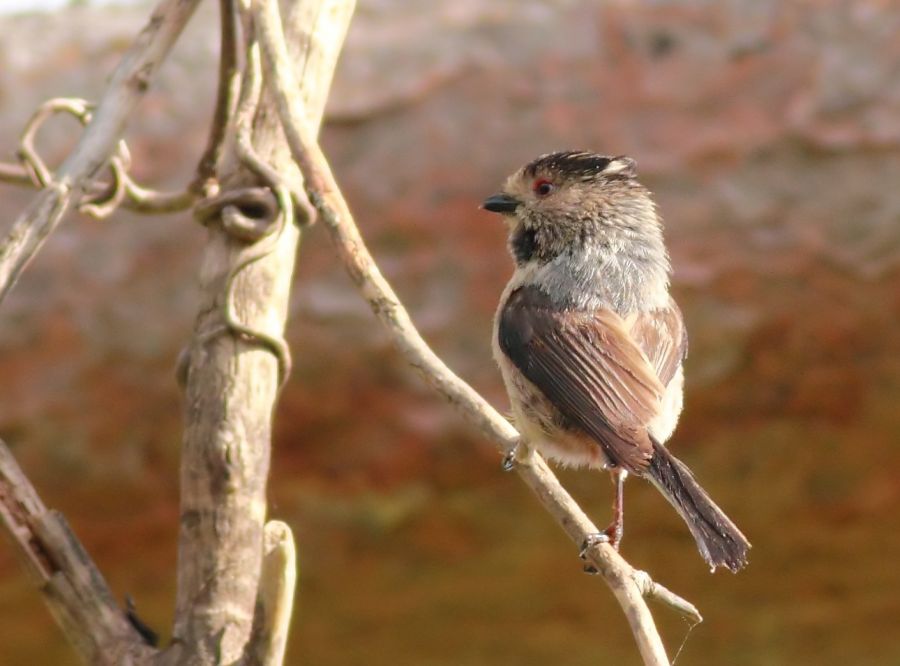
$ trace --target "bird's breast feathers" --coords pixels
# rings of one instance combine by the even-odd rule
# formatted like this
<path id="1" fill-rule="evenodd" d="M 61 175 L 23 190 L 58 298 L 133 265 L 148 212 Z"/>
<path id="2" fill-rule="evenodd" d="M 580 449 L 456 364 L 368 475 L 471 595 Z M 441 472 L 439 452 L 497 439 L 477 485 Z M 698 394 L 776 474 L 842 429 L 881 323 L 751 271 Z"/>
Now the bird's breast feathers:
<path id="1" fill-rule="evenodd" d="M 494 352 L 508 390 L 517 422 L 524 435 L 544 453 L 568 463 L 601 466 L 608 462 L 638 473 L 643 472 L 652 454 L 651 436 L 662 442 L 671 434 L 681 407 L 681 362 L 684 340 L 680 314 L 673 303 L 668 307 L 625 318 L 605 307 L 587 311 L 557 307 L 543 290 L 526 282 L 521 274 L 509 284 L 495 321 Z"/>

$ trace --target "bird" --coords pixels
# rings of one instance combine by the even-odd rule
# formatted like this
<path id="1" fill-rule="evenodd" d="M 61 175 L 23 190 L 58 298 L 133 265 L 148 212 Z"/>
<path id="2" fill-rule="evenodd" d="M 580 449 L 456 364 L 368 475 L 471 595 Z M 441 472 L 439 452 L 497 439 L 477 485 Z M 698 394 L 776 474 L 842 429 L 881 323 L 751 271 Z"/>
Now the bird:
<path id="1" fill-rule="evenodd" d="M 612 523 L 601 533 L 589 536 L 585 549 L 603 540 L 618 550 L 624 531 L 624 481 L 630 475 L 649 480 L 686 522 L 700 553 L 713 572 L 719 566 L 735 572 L 747 565 L 750 542 L 701 487 L 688 467 L 669 452 L 665 445 L 675 428 L 683 406 L 684 362 L 689 347 L 683 314 L 669 292 L 671 269 L 660 216 L 650 192 L 638 180 L 635 160 L 624 155 L 610 156 L 577 149 L 541 155 L 512 174 L 498 193 L 486 198 L 481 207 L 506 219 L 509 248 L 515 267 L 494 318 L 492 348 L 510 399 L 512 416 L 521 436 L 516 458 L 523 459 L 533 450 L 560 465 L 610 471 L 615 487 Z"/>

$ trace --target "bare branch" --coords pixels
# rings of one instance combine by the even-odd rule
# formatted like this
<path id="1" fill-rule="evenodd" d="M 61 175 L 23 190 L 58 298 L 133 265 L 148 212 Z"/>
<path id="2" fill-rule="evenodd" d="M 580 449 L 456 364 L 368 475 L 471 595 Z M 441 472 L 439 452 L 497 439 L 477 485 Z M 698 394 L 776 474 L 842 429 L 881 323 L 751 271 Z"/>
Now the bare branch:
<path id="1" fill-rule="evenodd" d="M 21 186 L 38 186 L 34 182 L 31 173 L 26 167 L 21 164 L 0 162 L 0 182 L 5 182 Z"/>
<path id="2" fill-rule="evenodd" d="M 140 213 L 149 214 L 175 213 L 189 209 L 195 203 L 195 196 L 190 190 L 168 191 L 162 191 L 143 187 L 132 180 L 131 176 L 126 171 L 123 175 L 124 183 L 124 193 L 117 206 Z M 102 200 L 109 198 L 109 188 L 101 192 L 97 186 L 90 188 L 87 198 Z"/>
<path id="3" fill-rule="evenodd" d="M 155 653 L 143 640 L 116 603 L 104 579 L 70 529 L 62 515 L 46 508 L 5 444 L 0 440 L 0 519 L 41 589 L 55 617 L 87 663 L 114 666 L 147 659 Z"/>
<path id="4" fill-rule="evenodd" d="M 83 185 L 84 192 L 77 202 L 79 211 L 99 219 L 106 217 L 123 205 L 136 211 L 157 213 L 184 210 L 192 205 L 195 196 L 189 191 L 169 193 L 150 190 L 137 185 L 128 174 L 131 163 L 130 152 L 124 140 L 120 140 L 113 155 L 109 159 L 108 166 L 112 180 L 108 184 L 92 179 Z M 35 145 L 37 133 L 51 116 L 64 113 L 75 116 L 83 126 L 90 122 L 93 108 L 88 101 L 78 98 L 53 98 L 41 104 L 24 127 L 17 152 L 21 165 L 0 163 L 0 180 L 41 189 L 54 182 L 55 177 L 38 152 Z"/>
<path id="5" fill-rule="evenodd" d="M 143 29 L 118 66 L 92 118 L 76 148 L 60 168 L 55 181 L 49 184 L 15 221 L 9 234 L 0 244 L 0 301 L 1 303 L 28 263 L 60 221 L 73 202 L 79 197 L 86 184 L 111 158 L 131 113 L 148 88 L 155 73 L 198 4 L 200 0 L 162 0 Z"/>
<path id="6" fill-rule="evenodd" d="M 134 182 L 129 174 L 123 173 L 123 192 L 121 198 L 116 201 L 117 207 L 145 214 L 175 213 L 189 209 L 194 204 L 195 195 L 187 190 L 167 192 L 146 188 Z M 19 186 L 41 188 L 35 181 L 31 171 L 21 164 L 0 162 L 0 181 Z M 84 201 L 93 202 L 103 202 L 110 201 L 115 191 L 115 185 L 92 181 L 84 185 L 85 193 L 79 204 Z"/>
<path id="7" fill-rule="evenodd" d="M 304 177 L 309 198 L 330 231 L 338 253 L 350 275 L 375 313 L 392 335 L 394 343 L 412 366 L 462 414 L 496 442 L 504 454 L 512 454 L 519 439 L 515 429 L 473 389 L 453 373 L 427 345 L 414 326 L 407 312 L 379 270 L 363 241 L 323 153 L 306 128 L 291 69 L 275 2 L 253 4 L 261 43 L 267 84 L 274 92 L 278 109 L 293 156 Z M 643 598 L 645 593 L 682 611 L 692 605 L 672 593 L 662 594 L 655 585 L 647 583 L 646 573 L 639 577 L 643 584 L 638 586 L 636 571 L 608 544 L 600 544 L 588 550 L 586 556 L 604 578 L 624 610 L 646 664 L 669 664 L 668 659 L 651 614 Z M 543 460 L 535 453 L 515 465 L 519 474 L 576 544 L 582 544 L 588 536 L 599 531 L 560 484 Z"/>
<path id="8" fill-rule="evenodd" d="M 632 576 L 636 584 L 645 598 L 656 601 L 677 611 L 689 622 L 695 625 L 703 622 L 703 618 L 696 606 L 671 591 L 667 588 L 653 580 L 647 572 L 635 569 Z"/>
<path id="9" fill-rule="evenodd" d="M 198 164 L 196 176 L 188 189 L 198 194 L 212 194 L 208 191 L 210 183 L 214 179 L 217 165 L 221 156 L 230 119 L 234 113 L 240 87 L 240 75 L 239 64 L 242 46 L 238 33 L 238 15 L 237 0 L 219 0 L 220 22 L 220 56 L 217 94 L 214 113 L 206 148 Z"/>
<path id="10" fill-rule="evenodd" d="M 18 155 L 32 174 L 33 179 L 39 187 L 44 187 L 53 179 L 50 171 L 38 154 L 35 145 L 36 138 L 38 131 L 46 122 L 49 118 L 57 114 L 66 113 L 75 117 L 83 126 L 89 122 L 91 115 L 91 104 L 85 100 L 78 98 L 52 98 L 41 104 L 26 124 L 22 133 Z M 121 141 L 117 146 L 118 151 L 122 150 Z"/>

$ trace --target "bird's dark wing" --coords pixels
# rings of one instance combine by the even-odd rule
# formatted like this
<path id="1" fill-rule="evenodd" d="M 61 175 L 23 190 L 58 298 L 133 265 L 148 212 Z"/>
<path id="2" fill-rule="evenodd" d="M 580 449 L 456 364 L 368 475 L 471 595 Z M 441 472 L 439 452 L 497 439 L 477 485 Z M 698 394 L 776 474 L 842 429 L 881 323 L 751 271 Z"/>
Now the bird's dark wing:
<path id="1" fill-rule="evenodd" d="M 631 318 L 626 322 L 630 336 L 642 350 L 654 369 L 659 380 L 663 386 L 667 386 L 687 355 L 688 347 L 687 333 L 681 312 L 674 300 L 671 300 L 668 306 L 641 313 Z"/>
<path id="2" fill-rule="evenodd" d="M 610 310 L 602 309 L 589 313 L 555 309 L 542 291 L 535 287 L 523 287 L 512 293 L 501 313 L 498 332 L 500 348 L 514 364 L 572 424 L 595 439 L 611 462 L 638 473 L 646 469 L 654 451 L 645 425 L 659 412 L 663 388 L 643 353 L 629 335 L 622 319 Z"/>

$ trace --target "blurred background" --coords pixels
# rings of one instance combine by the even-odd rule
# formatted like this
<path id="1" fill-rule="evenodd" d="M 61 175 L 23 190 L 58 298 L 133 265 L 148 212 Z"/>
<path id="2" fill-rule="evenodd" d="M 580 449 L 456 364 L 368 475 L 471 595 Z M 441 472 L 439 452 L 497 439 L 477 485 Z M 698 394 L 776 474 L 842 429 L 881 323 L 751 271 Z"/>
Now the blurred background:
<path id="1" fill-rule="evenodd" d="M 633 156 L 663 210 L 675 270 L 673 283 L 691 334 L 685 413 L 671 445 L 755 544 L 747 571 L 710 575 L 679 518 L 647 483 L 628 483 L 624 556 L 698 605 L 707 620 L 690 634 L 678 662 L 685 665 L 900 664 L 900 529 L 900 334 L 900 5 L 886 1 L 779 2 L 775 0 L 590 2 L 535 0 L 360 0 L 331 98 L 322 140 L 372 250 L 426 337 L 449 365 L 504 410 L 508 403 L 490 355 L 490 318 L 511 269 L 502 224 L 477 206 L 513 169 L 542 152 L 571 147 Z M 324 229 L 312 228 L 301 247 L 288 335 L 296 365 L 277 411 L 270 514 L 291 523 L 298 543 L 301 575 L 287 663 L 338 665 L 638 664 L 625 619 L 601 581 L 583 575 L 576 550 L 514 475 L 503 474 L 495 448 L 470 429 L 403 364 L 334 259 Z M 0 310 L 0 431 L 48 504 L 63 510 L 120 597 L 130 593 L 144 620 L 167 636 L 174 603 L 181 399 L 173 375 L 176 354 L 189 336 L 198 300 L 196 275 L 205 232 L 187 216 L 140 218 L 122 214 L 102 223 L 73 216 L 55 233 Z M 0 152 L 11 161 L 19 132 L 37 104 L 55 95 L 98 97 L 111 70 L 149 13 L 145 3 L 101 7 L 83 3 L 57 12 L 0 15 Z M 138 181 L 172 189 L 188 179 L 203 147 L 213 99 L 218 42 L 216 9 L 208 2 L 191 23 L 129 128 Z M 0 661 L 8 665 L 77 663 L 11 550 L 0 543 Z M 612 488 L 605 475 L 565 472 L 561 479 L 600 525 L 608 520 Z M 72 147 L 76 124 L 62 119 L 42 133 L 45 154 L 59 160 Z M 0 183 L 1 233 L 34 194 Z M 672 653 L 688 627 L 665 608 L 654 611 Z"/>

